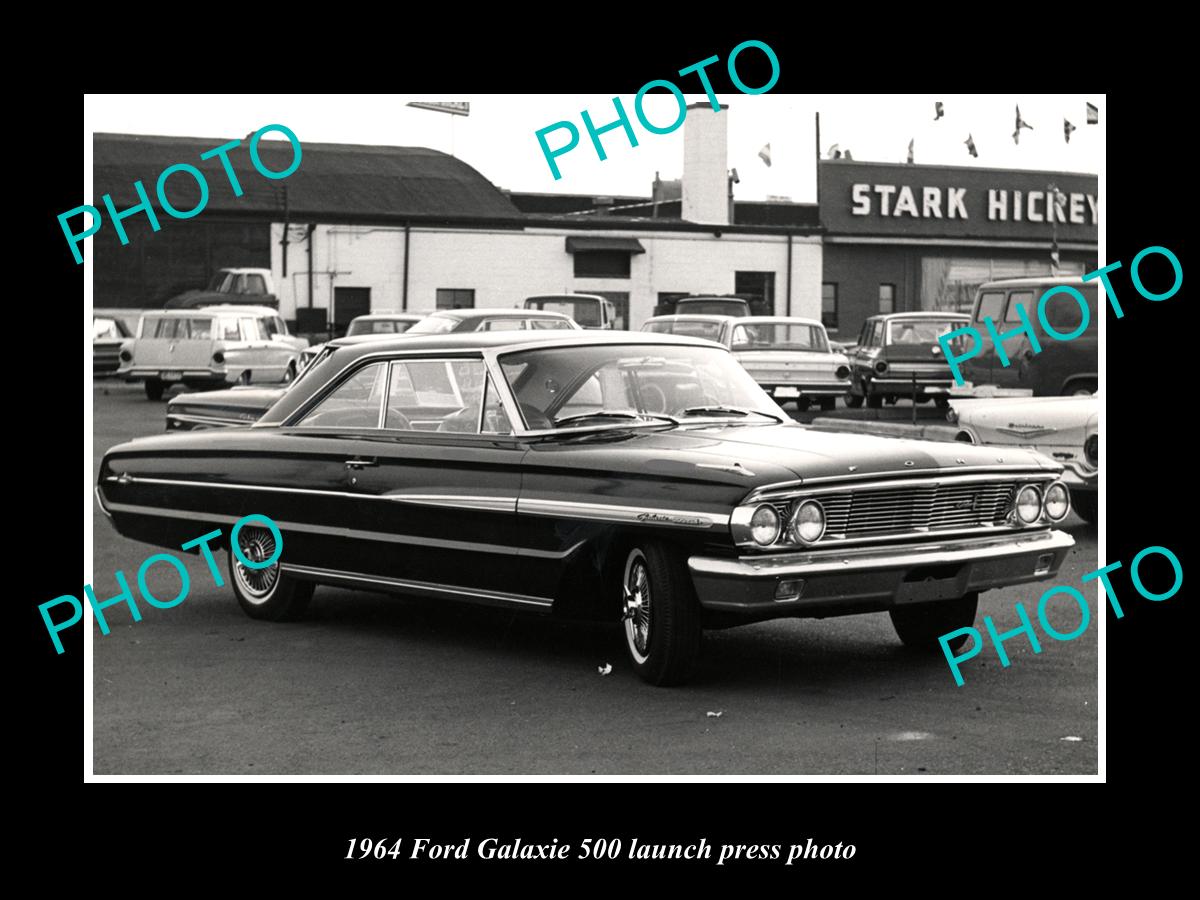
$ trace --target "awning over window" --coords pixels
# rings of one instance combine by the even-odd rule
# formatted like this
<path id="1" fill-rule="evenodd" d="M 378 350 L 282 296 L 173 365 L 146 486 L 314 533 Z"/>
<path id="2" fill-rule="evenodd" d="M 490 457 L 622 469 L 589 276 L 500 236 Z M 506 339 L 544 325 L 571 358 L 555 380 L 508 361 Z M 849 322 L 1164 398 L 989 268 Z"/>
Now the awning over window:
<path id="1" fill-rule="evenodd" d="M 646 252 L 639 240 L 632 238 L 604 237 L 573 237 L 566 237 L 566 252 L 571 253 L 594 251 L 621 251 L 633 254 Z"/>

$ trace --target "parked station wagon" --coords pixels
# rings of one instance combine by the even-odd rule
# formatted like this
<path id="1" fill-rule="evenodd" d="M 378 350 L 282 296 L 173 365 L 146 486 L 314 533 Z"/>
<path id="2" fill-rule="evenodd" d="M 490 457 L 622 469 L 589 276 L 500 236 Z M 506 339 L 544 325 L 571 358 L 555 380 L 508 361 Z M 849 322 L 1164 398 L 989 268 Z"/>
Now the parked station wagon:
<path id="1" fill-rule="evenodd" d="M 192 389 L 204 389 L 238 383 L 288 382 L 297 374 L 300 351 L 297 339 L 291 337 L 274 310 L 244 306 L 189 310 L 168 310 L 147 312 L 141 316 L 137 337 L 122 344 L 117 376 L 130 381 L 143 381 L 147 398 L 160 400 L 168 384 L 181 383 Z"/>
<path id="2" fill-rule="evenodd" d="M 140 438 L 108 450 L 99 467 L 97 500 L 121 535 L 174 549 L 214 528 L 224 532 L 249 513 L 269 517 L 240 527 L 228 579 L 242 609 L 255 619 L 286 620 L 303 615 L 319 583 L 569 616 L 599 617 L 621 623 L 630 665 L 654 685 L 683 682 L 697 661 L 703 629 L 782 617 L 823 617 L 887 610 L 903 643 L 940 654 L 938 636 L 973 623 L 980 591 L 1054 577 L 1074 541 L 1053 526 L 1070 512 L 1061 466 L 1034 452 L 822 432 L 793 423 L 725 349 L 709 342 L 650 333 L 428 335 L 344 346 L 332 341 L 327 352 L 254 426 Z"/>
<path id="3" fill-rule="evenodd" d="M 675 315 L 654 317 L 644 322 L 643 331 L 701 337 L 719 342 L 730 348 L 736 358 L 762 388 L 779 402 L 785 402 L 780 391 L 795 391 L 797 407 L 805 411 L 815 399 L 824 410 L 833 410 L 837 398 L 848 392 L 850 370 L 847 356 L 833 350 L 824 327 L 819 321 L 795 317 L 747 317 Z"/>
<path id="4" fill-rule="evenodd" d="M 851 385 L 846 397 L 848 407 L 861 407 L 865 399 L 867 407 L 878 407 L 902 397 L 912 398 L 914 402 L 925 402 L 932 398 L 940 408 L 948 405 L 947 391 L 956 384 L 938 340 L 940 336 L 968 324 L 970 318 L 964 314 L 948 312 L 906 312 L 873 316 L 866 320 L 860 333 L 858 343 L 850 357 Z"/>
<path id="5" fill-rule="evenodd" d="M 581 330 L 580 325 L 566 315 L 550 311 L 528 310 L 505 308 L 478 308 L 468 309 L 443 310 L 430 314 L 409 328 L 406 334 L 443 334 L 482 331 L 500 331 Z"/>
<path id="6" fill-rule="evenodd" d="M 1097 288 L 1095 282 L 1084 282 L 1080 276 L 1043 276 L 990 282 L 980 286 L 970 323 L 985 337 L 978 355 L 961 363 L 962 378 L 975 384 L 993 384 L 1008 388 L 1029 388 L 1035 396 L 1088 395 L 1098 391 L 1098 333 Z M 1037 312 L 1040 299 L 1046 291 L 1060 285 L 1067 285 L 1080 292 L 1088 306 L 1088 325 L 1078 337 L 1068 341 L 1058 340 L 1045 333 Z M 1044 309 L 1048 323 L 1059 334 L 1073 334 L 1082 323 L 1083 313 L 1077 300 L 1068 294 L 1048 299 Z M 1035 354 L 1028 337 L 1023 334 L 1004 341 L 1004 351 L 1011 362 L 1008 366 L 1001 365 L 993 341 L 988 338 L 984 318 L 991 318 L 998 332 L 1007 332 L 1021 326 L 1017 305 L 1022 307 L 1037 336 L 1041 351 Z"/>

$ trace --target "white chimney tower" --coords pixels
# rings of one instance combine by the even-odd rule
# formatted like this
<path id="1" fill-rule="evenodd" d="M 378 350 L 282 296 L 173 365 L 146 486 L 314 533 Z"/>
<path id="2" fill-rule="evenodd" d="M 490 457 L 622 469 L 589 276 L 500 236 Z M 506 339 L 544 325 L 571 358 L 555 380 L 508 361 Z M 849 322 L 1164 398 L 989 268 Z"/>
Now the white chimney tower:
<path id="1" fill-rule="evenodd" d="M 729 225 L 729 194 L 727 160 L 727 136 L 728 106 L 724 105 L 716 112 L 707 101 L 688 106 L 684 126 L 684 157 L 682 183 L 682 219 L 687 221 L 725 225 Z"/>

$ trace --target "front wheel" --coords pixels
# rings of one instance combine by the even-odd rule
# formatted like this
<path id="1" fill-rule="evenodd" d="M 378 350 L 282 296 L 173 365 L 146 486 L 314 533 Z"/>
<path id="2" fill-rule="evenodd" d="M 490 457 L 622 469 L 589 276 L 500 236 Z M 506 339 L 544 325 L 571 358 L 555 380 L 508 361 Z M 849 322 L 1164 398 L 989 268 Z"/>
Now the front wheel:
<path id="1" fill-rule="evenodd" d="M 228 558 L 231 585 L 241 608 L 251 618 L 272 621 L 292 621 L 302 618 L 306 612 L 315 586 L 310 582 L 298 581 L 283 573 L 277 559 L 271 566 L 260 568 L 248 566 L 238 559 L 231 546 Z M 248 525 L 241 528 L 238 535 L 238 544 L 243 557 L 253 563 L 260 563 L 276 555 L 276 538 L 269 529 Z"/>
<path id="2" fill-rule="evenodd" d="M 941 653 L 940 636 L 959 629 L 971 626 L 975 619 L 978 603 L 978 591 L 954 599 L 916 605 L 896 607 L 890 610 L 891 619 L 897 634 L 904 645 L 913 650 L 926 653 Z M 965 642 L 968 635 L 962 633 L 948 642 L 948 648 L 956 652 Z"/>
<path id="3" fill-rule="evenodd" d="M 632 548 L 628 553 L 622 573 L 622 614 L 626 648 L 637 675 L 650 684 L 661 686 L 682 684 L 691 674 L 699 654 L 701 634 L 700 609 L 683 558 L 669 547 L 655 542 L 647 542 Z"/>

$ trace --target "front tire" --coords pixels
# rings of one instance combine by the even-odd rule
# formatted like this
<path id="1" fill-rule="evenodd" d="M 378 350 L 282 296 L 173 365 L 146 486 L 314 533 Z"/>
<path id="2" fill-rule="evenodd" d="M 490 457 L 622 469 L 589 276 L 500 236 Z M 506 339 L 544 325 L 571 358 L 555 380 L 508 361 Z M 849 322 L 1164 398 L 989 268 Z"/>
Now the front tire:
<path id="1" fill-rule="evenodd" d="M 246 566 L 238 560 L 231 546 L 228 556 L 230 582 L 241 609 L 251 618 L 270 621 L 293 621 L 303 617 L 312 598 L 314 586 L 311 582 L 297 581 L 282 572 L 278 560 L 269 567 L 257 569 Z M 240 528 L 238 542 L 243 555 L 254 563 L 271 558 L 276 550 L 274 537 L 269 529 L 248 525 Z"/>
<path id="2" fill-rule="evenodd" d="M 646 542 L 629 549 L 621 575 L 622 617 L 626 649 L 635 671 L 642 680 L 657 686 L 676 685 L 688 680 L 698 658 L 701 638 L 700 608 L 683 558 L 668 546 L 655 542 Z"/>
<path id="3" fill-rule="evenodd" d="M 978 607 L 978 591 L 954 599 L 916 605 L 896 607 L 890 610 L 891 619 L 897 634 L 904 645 L 914 651 L 924 653 L 941 653 L 941 645 L 938 639 L 941 635 L 973 625 Z M 964 634 L 957 636 L 947 643 L 949 649 L 956 651 L 964 644 L 968 636 Z"/>
<path id="4" fill-rule="evenodd" d="M 165 386 L 163 382 L 157 378 L 147 378 L 144 383 L 144 388 L 147 398 L 152 401 L 160 401 L 163 397 Z"/>

